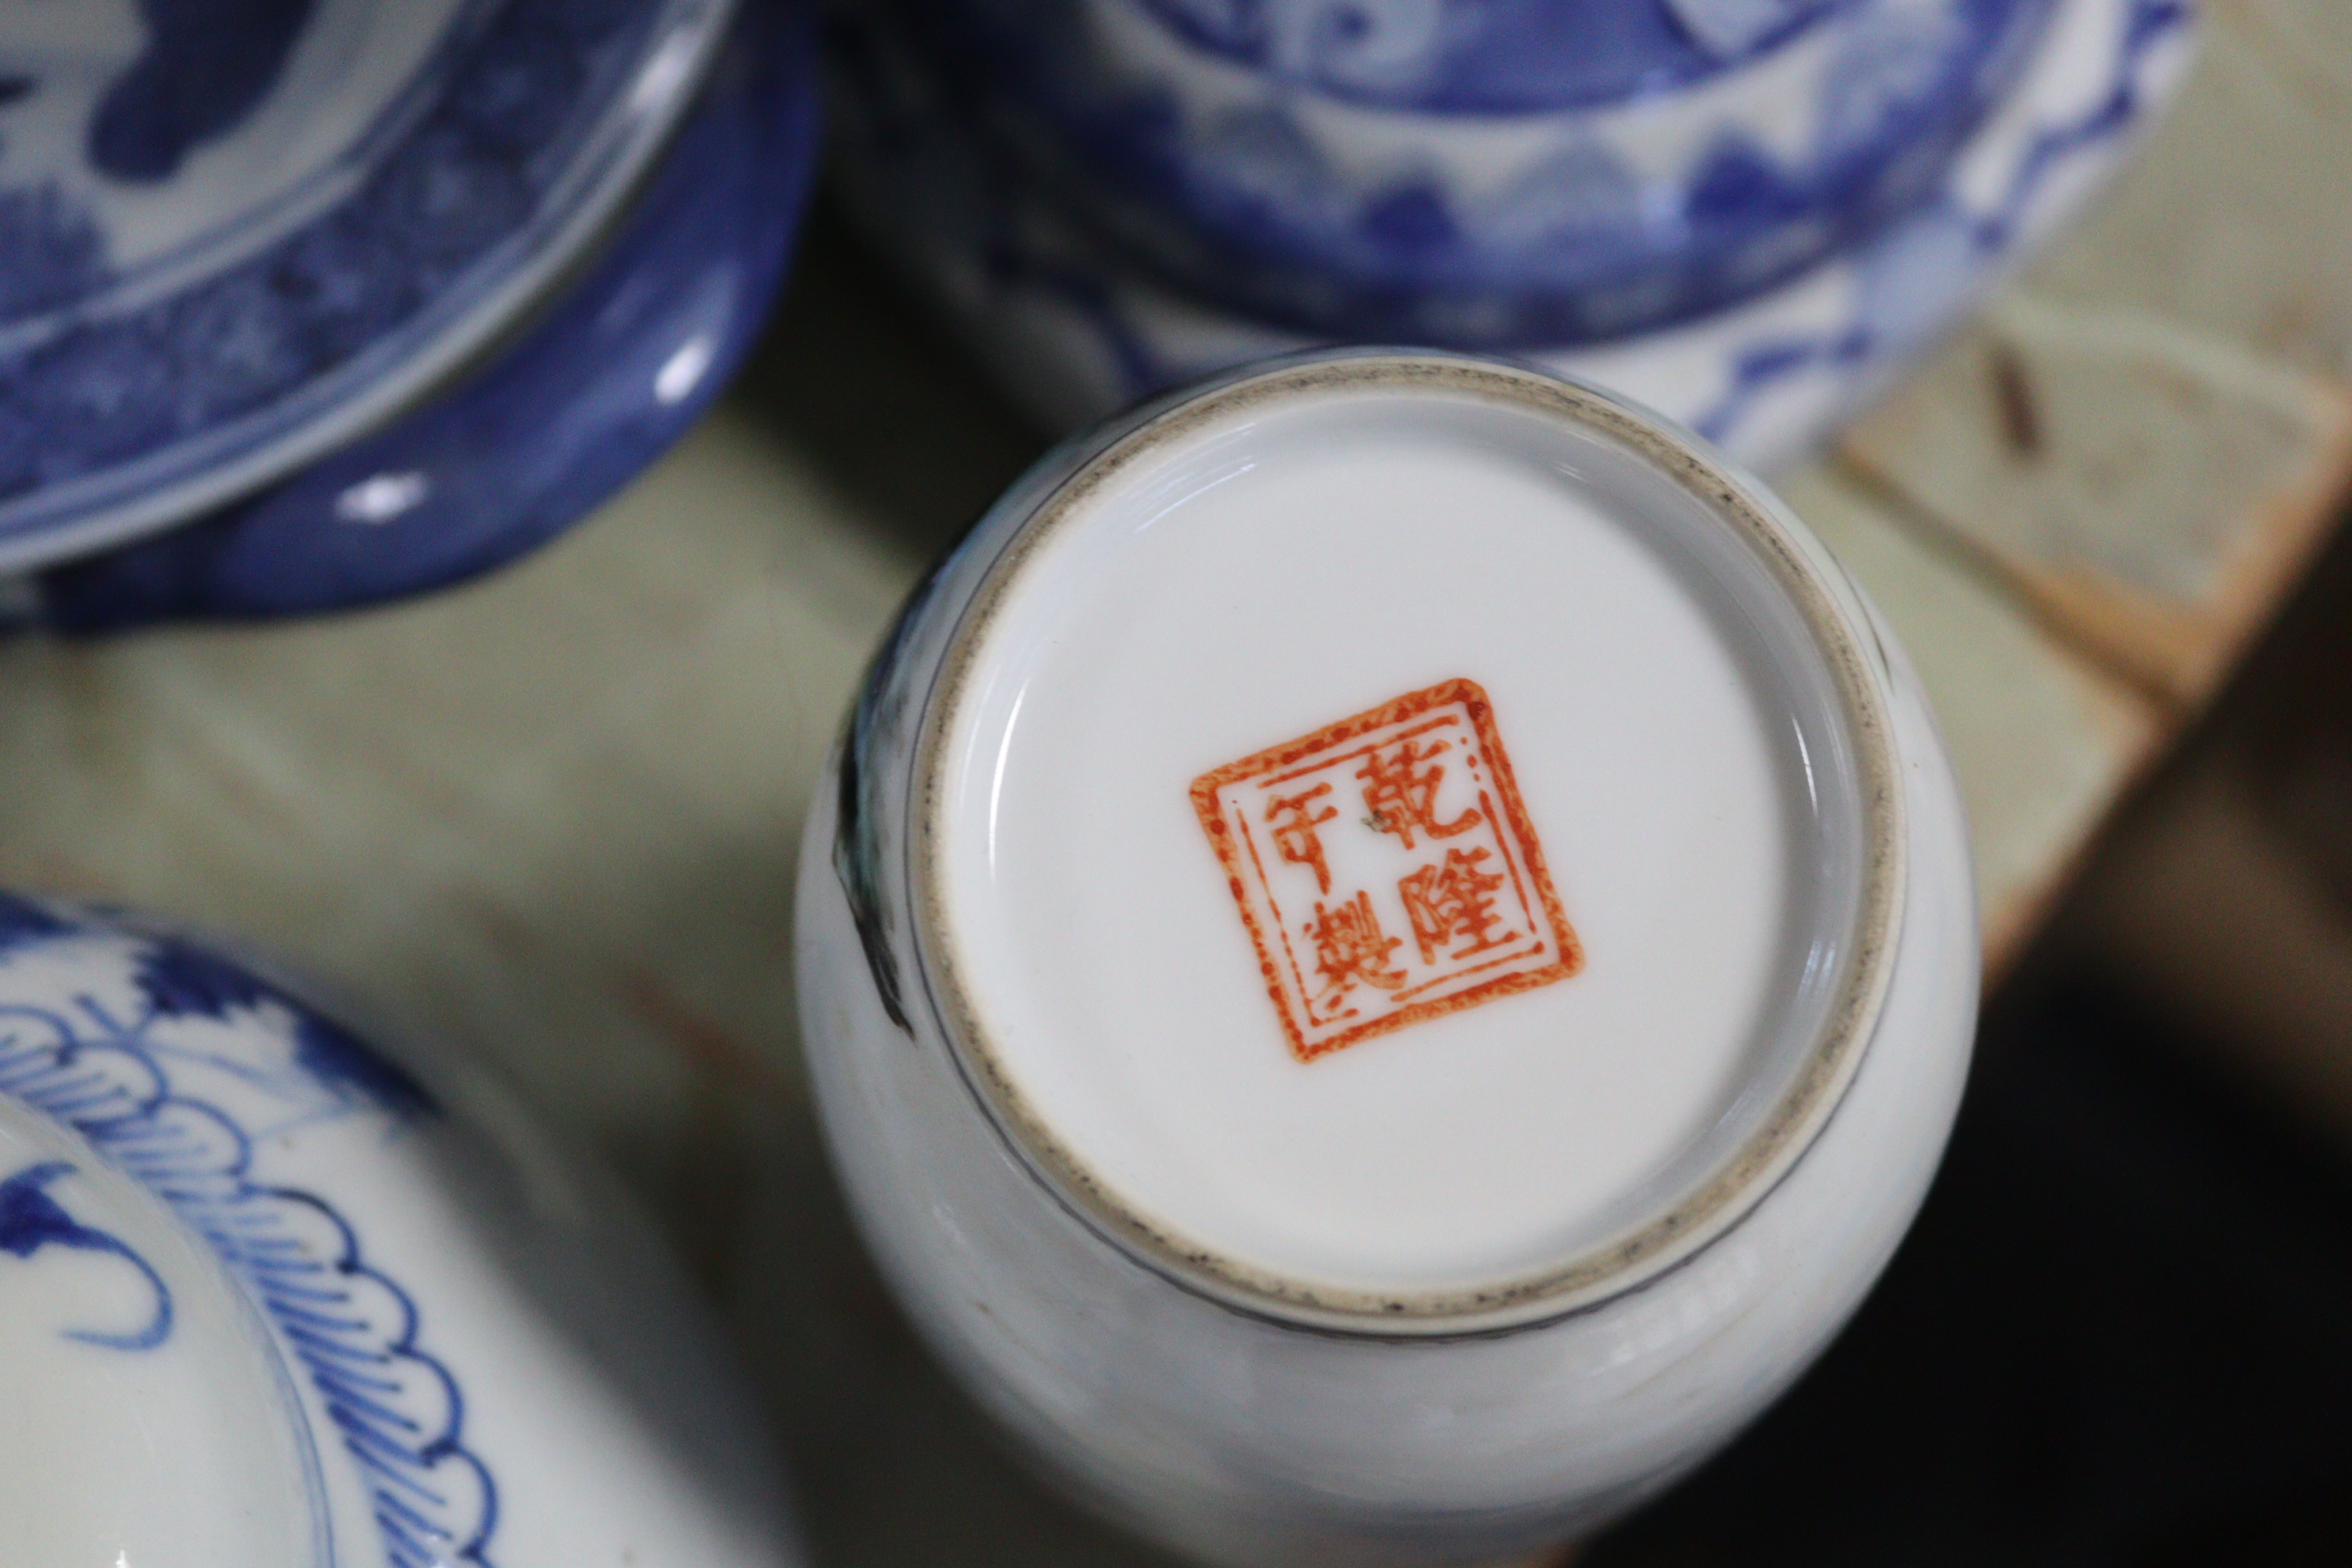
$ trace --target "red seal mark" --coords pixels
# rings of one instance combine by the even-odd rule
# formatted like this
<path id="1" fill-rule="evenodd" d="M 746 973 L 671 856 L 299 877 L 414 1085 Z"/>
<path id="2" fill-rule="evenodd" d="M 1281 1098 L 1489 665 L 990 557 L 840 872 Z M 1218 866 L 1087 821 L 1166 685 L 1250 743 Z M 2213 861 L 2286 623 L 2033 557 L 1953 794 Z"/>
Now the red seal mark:
<path id="1" fill-rule="evenodd" d="M 1425 689 L 1201 776 L 1192 786 L 1192 804 L 1222 862 L 1295 1055 L 1304 1061 L 1413 1023 L 1571 976 L 1582 968 L 1583 952 L 1551 882 L 1483 689 L 1459 679 Z"/>

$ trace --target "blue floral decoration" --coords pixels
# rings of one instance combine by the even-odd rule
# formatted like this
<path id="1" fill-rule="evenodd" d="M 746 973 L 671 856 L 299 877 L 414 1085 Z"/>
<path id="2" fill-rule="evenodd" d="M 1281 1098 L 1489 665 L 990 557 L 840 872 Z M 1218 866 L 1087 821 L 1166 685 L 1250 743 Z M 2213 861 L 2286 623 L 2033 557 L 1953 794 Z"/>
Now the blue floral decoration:
<path id="1" fill-rule="evenodd" d="M 0 954 L 21 942 L 68 933 L 75 929 L 73 925 L 38 904 L 0 890 Z"/>
<path id="2" fill-rule="evenodd" d="M 225 1018 L 232 1009 L 251 1009 L 273 999 L 277 993 L 247 971 L 203 949 L 165 934 L 152 939 L 137 967 L 138 984 L 159 1017 L 191 1016 Z M 395 1113 L 408 1115 L 438 1109 L 425 1089 L 400 1068 L 368 1048 L 341 1026 L 318 1014 L 302 1009 L 296 1024 L 299 1064 L 321 1081 L 355 1093 Z"/>
<path id="3" fill-rule="evenodd" d="M 1231 347 L 1164 317 L 1162 307 L 1208 302 L 1124 265 L 957 120 L 939 73 L 900 27 L 877 24 L 866 11 L 835 16 L 831 35 L 851 196 L 876 226 L 973 300 L 949 293 L 958 313 L 976 321 L 1002 313 L 1052 371 L 1030 381 L 1096 415 L 1137 401 L 1251 353 L 1365 337 L 1347 330 L 1275 338 L 1265 317 L 1223 312 L 1239 332 Z M 1834 288 L 1818 320 L 1784 327 L 1730 319 L 1698 340 L 1704 354 L 1681 373 L 1696 381 L 1689 403 L 1669 408 L 1683 422 L 1750 458 L 1787 454 L 1788 427 L 1773 421 L 1820 393 L 1822 406 L 1849 402 L 1942 330 L 2053 210 L 2053 187 L 2102 167 L 2141 126 L 2172 79 L 2199 12 L 2194 0 L 2099 0 L 2116 27 L 2082 64 L 2098 70 L 2096 96 L 2002 155 L 1999 189 L 1964 193 L 1948 170 L 1916 206 L 1822 268 Z M 1391 338 L 1475 349 L 1497 319 L 1489 316 L 1458 335 L 1444 325 Z M 1607 180 L 1574 168 L 1572 151 L 1559 184 L 1606 205 Z M 1547 359 L 1576 344 L 1566 341 L 1506 345 Z M 1733 201 L 1737 182 L 1728 181 L 1708 199 Z M 1042 315 L 1057 337 L 1045 338 L 1032 322 Z M 937 0 L 886 0 L 905 7 Z"/>
<path id="4" fill-rule="evenodd" d="M 1245 67 L 1298 81 L 1333 97 L 1385 108 L 1458 115 L 1515 113 L 1593 106 L 1696 84 L 1769 53 L 1858 0 L 1328 0 L 1307 5 L 1276 0 L 1139 0 L 1164 26 L 1195 47 Z"/>
<path id="5" fill-rule="evenodd" d="M 290 231 L 229 266 L 121 310 L 105 301 L 131 279 L 109 273 L 100 233 L 73 202 L 48 186 L 0 190 L 0 550 L 255 457 L 322 419 L 430 347 L 523 262 L 562 216 L 582 157 L 663 28 L 676 26 L 682 5 L 604 0 L 475 0 L 463 6 L 417 79 L 353 150 L 313 177 L 322 192 L 345 180 L 352 187 Z M 310 0 L 142 0 L 152 46 L 114 86 L 93 122 L 87 156 L 95 170 L 132 184 L 166 178 L 190 152 L 252 110 L 313 12 Z M 20 76 L 0 90 L 37 94 L 40 83 Z"/>
<path id="6" fill-rule="evenodd" d="M 811 19 L 798 7 L 760 5 L 741 12 L 700 98 L 602 255 L 525 332 L 426 405 L 275 487 L 157 536 L 46 571 L 26 620 L 80 636 L 185 616 L 245 617 L 310 614 L 427 591 L 499 566 L 574 523 L 691 426 L 753 344 L 782 273 L 814 173 L 820 105 Z M 693 368 L 690 387 L 674 373 Z"/>
<path id="7" fill-rule="evenodd" d="M 1744 348 L 1730 367 L 1729 384 L 1715 404 L 1691 419 L 1694 429 L 1717 443 L 1729 442 L 1758 403 L 1781 384 L 1817 371 L 1853 377 L 1916 347 L 1937 329 L 1984 266 L 2014 245 L 2021 220 L 2051 176 L 2072 156 L 2126 136 L 2143 118 L 2138 84 L 2146 59 L 2194 20 L 2193 0 L 2133 0 L 2103 93 L 2074 120 L 2041 130 L 1991 210 L 1977 216 L 1963 212 L 1948 199 L 1924 213 L 1902 243 L 1878 247 L 1858 258 L 1859 307 L 1848 321 L 1831 331 L 1770 339 Z"/>
<path id="8" fill-rule="evenodd" d="M 1680 324 L 1757 297 L 1871 237 L 1932 199 L 1951 160 L 2014 82 L 2052 17 L 2053 0 L 1946 0 L 1915 9 L 1809 0 L 1123 0 L 1256 79 L 1228 108 L 1187 107 L 1180 88 L 1096 47 L 1083 0 L 879 0 L 840 29 L 869 34 L 848 50 L 895 53 L 931 85 L 934 113 L 1001 178 L 1024 187 L 1115 266 L 1193 300 L 1305 334 L 1362 342 L 1423 342 L 1471 350 L 1559 349 Z M 1532 118 L 1566 107 L 1673 93 L 1835 19 L 1852 19 L 1822 76 L 1813 138 L 1792 154 L 1765 147 L 1733 116 L 1675 172 L 1636 178 L 1625 154 L 1585 124 Z M 1354 171 L 1326 153 L 1309 130 L 1318 99 L 1369 97 L 1389 110 L 1426 115 L 1439 135 L 1462 117 L 1521 114 L 1558 144 L 1500 191 L 1474 190 L 1428 159 Z M 1393 79 L 1380 91 L 1333 80 L 1334 61 L 1354 58 L 1405 15 L 1423 19 L 1407 38 L 1376 52 Z M 1282 45 L 1277 23 L 1309 34 Z"/>
<path id="9" fill-rule="evenodd" d="M 271 88 L 314 8 L 313 0 L 140 0 L 148 36 L 139 58 L 107 89 L 89 129 L 87 153 L 90 166 L 117 180 L 144 184 L 171 178 L 189 153 L 242 122 Z"/>

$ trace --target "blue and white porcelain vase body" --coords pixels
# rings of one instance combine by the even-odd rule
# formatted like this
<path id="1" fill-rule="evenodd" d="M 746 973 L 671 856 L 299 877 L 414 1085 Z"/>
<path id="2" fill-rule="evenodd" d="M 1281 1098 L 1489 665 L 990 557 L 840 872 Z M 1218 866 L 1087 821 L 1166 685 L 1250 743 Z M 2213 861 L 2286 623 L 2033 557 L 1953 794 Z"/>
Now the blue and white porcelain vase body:
<path id="1" fill-rule="evenodd" d="M 1759 464 L 1788 456 L 1869 393 L 2084 196 L 2174 82 L 2188 54 L 2193 0 L 835 0 L 836 151 L 866 222 L 947 304 L 1019 395 L 1052 424 L 1076 425 L 1213 369 L 1325 343 L 1410 342 L 1512 354 L 1619 387 Z"/>
<path id="2" fill-rule="evenodd" d="M 798 1557 L 767 1442 L 680 1274 L 625 1200 L 551 1147 L 501 1090 L 463 1062 L 387 1057 L 279 984 L 165 930 L 0 893 L 0 1563 L 185 1568 L 566 1568 L 587 1563 L 792 1568 Z"/>

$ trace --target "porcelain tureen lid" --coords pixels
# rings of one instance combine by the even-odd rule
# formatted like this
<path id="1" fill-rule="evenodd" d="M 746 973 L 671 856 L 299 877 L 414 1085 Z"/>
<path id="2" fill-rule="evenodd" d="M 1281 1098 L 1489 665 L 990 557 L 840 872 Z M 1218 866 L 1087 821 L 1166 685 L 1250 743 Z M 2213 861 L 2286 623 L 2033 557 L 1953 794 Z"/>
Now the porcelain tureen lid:
<path id="1" fill-rule="evenodd" d="M 0 1093 L 0 1558 L 12 1564 L 114 1568 L 321 1568 L 329 1560 L 318 1463 L 284 1367 L 252 1305 L 201 1238 L 76 1134 Z"/>

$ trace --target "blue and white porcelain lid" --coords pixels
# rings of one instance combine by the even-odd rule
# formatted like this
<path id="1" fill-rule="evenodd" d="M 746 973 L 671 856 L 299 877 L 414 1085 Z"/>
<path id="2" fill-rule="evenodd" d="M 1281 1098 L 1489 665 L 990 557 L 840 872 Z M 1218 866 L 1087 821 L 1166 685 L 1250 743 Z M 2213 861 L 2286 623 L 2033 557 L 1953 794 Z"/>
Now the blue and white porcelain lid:
<path id="1" fill-rule="evenodd" d="M 608 221 L 684 107 L 723 30 L 731 0 L 0 0 L 0 570 L 24 569 L 169 525 L 286 473 L 413 401 L 524 311 Z"/>
<path id="2" fill-rule="evenodd" d="M 0 1562 L 46 1568 L 323 1568 L 331 1559 L 318 1458 L 296 1404 L 288 1372 L 249 1300 L 196 1234 L 74 1133 L 0 1094 Z"/>

